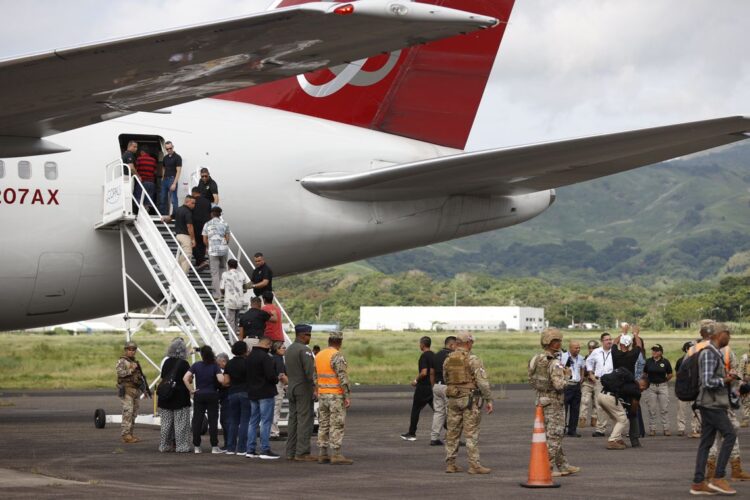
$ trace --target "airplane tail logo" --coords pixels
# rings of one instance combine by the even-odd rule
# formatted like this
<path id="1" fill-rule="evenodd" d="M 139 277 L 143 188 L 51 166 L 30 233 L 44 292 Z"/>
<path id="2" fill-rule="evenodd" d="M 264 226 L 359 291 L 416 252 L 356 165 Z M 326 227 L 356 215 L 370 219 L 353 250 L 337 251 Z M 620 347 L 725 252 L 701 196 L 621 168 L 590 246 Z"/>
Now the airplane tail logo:
<path id="1" fill-rule="evenodd" d="M 364 67 L 370 59 L 363 59 L 355 61 L 351 63 L 330 68 L 329 71 L 335 76 L 328 83 L 317 85 L 310 82 L 307 75 L 298 75 L 297 79 L 302 90 L 310 96 L 318 98 L 327 97 L 339 91 L 347 84 L 360 87 L 365 87 L 373 85 L 379 82 L 389 74 L 395 67 L 402 51 L 398 50 L 390 53 L 385 63 L 380 68 L 373 70 L 369 70 Z"/>
<path id="2" fill-rule="evenodd" d="M 506 26 L 501 24 L 497 27 L 375 56 L 330 68 L 217 96 L 221 99 L 250 103 L 326 119 L 459 149 L 464 149 Z M 473 12 L 508 21 L 515 0 L 422 0 L 426 3 Z M 282 0 L 276 8 L 303 3 L 308 0 Z"/>

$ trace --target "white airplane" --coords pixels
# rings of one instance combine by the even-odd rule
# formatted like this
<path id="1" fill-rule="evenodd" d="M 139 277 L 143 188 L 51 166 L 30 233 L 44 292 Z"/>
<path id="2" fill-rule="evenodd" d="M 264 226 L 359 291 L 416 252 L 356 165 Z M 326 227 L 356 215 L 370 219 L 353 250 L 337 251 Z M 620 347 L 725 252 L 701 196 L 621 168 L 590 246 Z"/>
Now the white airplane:
<path id="1" fill-rule="evenodd" d="M 180 196 L 189 190 L 191 174 L 204 165 L 218 182 L 222 207 L 234 235 L 249 251 L 263 250 L 277 275 L 302 272 L 515 225 L 541 214 L 556 199 L 553 189 L 745 139 L 750 128 L 750 118 L 734 117 L 555 142 L 467 153 L 463 150 L 513 6 L 513 0 L 427 0 L 421 4 L 400 0 L 364 0 L 342 3 L 283 0 L 272 10 L 245 17 L 0 61 L 0 205 L 3 257 L 0 263 L 0 331 L 66 322 L 117 313 L 123 307 L 119 235 L 93 229 L 101 219 L 105 166 L 117 159 L 131 138 L 164 154 L 164 142 L 170 140 L 184 160 Z M 148 273 L 134 250 L 127 258 L 129 272 L 148 281 Z"/>

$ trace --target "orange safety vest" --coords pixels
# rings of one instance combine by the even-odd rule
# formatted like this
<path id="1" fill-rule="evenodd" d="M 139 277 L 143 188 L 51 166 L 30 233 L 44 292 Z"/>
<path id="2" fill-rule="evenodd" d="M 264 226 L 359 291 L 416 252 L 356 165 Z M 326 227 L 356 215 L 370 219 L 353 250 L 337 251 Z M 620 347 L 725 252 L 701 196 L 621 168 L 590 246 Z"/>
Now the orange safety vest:
<path id="1" fill-rule="evenodd" d="M 333 368 L 331 363 L 333 356 L 339 351 L 331 346 L 319 352 L 315 359 L 318 381 L 318 394 L 328 394 L 343 395 L 344 391 L 340 384 L 339 378 Z"/>
<path id="2" fill-rule="evenodd" d="M 688 356 L 698 353 L 702 350 L 709 345 L 710 341 L 705 340 L 689 348 L 688 352 Z M 727 373 L 731 370 L 730 355 L 730 349 L 727 345 L 724 349 L 724 364 Z"/>

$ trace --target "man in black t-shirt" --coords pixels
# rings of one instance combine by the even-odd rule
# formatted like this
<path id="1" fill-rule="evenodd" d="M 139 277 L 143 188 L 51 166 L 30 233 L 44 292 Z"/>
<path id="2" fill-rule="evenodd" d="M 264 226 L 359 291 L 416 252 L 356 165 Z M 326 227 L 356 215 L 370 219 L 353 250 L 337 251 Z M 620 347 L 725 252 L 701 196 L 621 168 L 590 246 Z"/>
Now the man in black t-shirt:
<path id="1" fill-rule="evenodd" d="M 121 159 L 122 163 L 129 166 L 131 170 L 123 169 L 123 174 L 128 175 L 131 171 L 136 172 L 135 170 L 136 154 L 138 146 L 136 141 L 132 140 L 128 142 L 126 149 L 123 153 Z"/>
<path id="2" fill-rule="evenodd" d="M 254 254 L 254 262 L 255 268 L 252 273 L 251 278 L 253 292 L 255 296 L 262 296 L 265 291 L 273 292 L 272 285 L 273 273 L 271 269 L 265 262 L 263 254 L 259 252 Z"/>
<path id="3" fill-rule="evenodd" d="M 264 336 L 266 323 L 271 317 L 269 313 L 261 309 L 262 305 L 262 300 L 258 297 L 252 297 L 250 304 L 250 308 L 243 314 L 239 317 L 239 338 L 245 341 L 250 349 L 257 344 L 260 338 Z"/>
<path id="4" fill-rule="evenodd" d="M 211 205 L 206 199 L 201 196 L 200 188 L 194 187 L 192 190 L 192 196 L 195 200 L 195 204 L 192 213 L 194 227 L 196 235 L 202 235 L 203 227 L 207 221 L 211 219 Z M 201 236 L 196 241 L 196 245 L 193 251 L 193 255 L 197 270 L 208 266 L 208 261 L 206 258 L 206 246 Z"/>
<path id="5" fill-rule="evenodd" d="M 447 414 L 447 404 L 446 387 L 443 372 L 443 365 L 449 354 L 455 350 L 456 344 L 456 336 L 447 336 L 444 342 L 444 348 L 434 355 L 435 383 L 433 387 L 433 405 L 434 411 L 432 425 L 430 446 L 441 446 L 444 444 L 440 437 L 442 432 L 445 427 Z"/>
<path id="6" fill-rule="evenodd" d="M 191 196 L 187 196 L 183 205 L 177 208 L 171 216 L 163 216 L 162 220 L 168 222 L 174 220 L 176 238 L 182 250 L 179 255 L 178 260 L 179 264 L 187 275 L 190 265 L 188 259 L 196 245 L 195 231 L 194 229 L 192 211 L 195 205 L 195 200 Z"/>
<path id="7" fill-rule="evenodd" d="M 420 339 L 419 346 L 422 353 L 419 359 L 418 366 L 419 371 L 417 377 L 411 382 L 415 389 L 411 413 L 409 430 L 407 433 L 401 434 L 401 438 L 408 441 L 415 441 L 418 421 L 421 410 L 428 404 L 434 411 L 432 388 L 435 382 L 435 354 L 430 350 L 431 344 L 431 337 L 425 336 Z"/>
<path id="8" fill-rule="evenodd" d="M 639 329 L 636 325 L 633 329 L 634 336 L 627 335 L 627 329 L 616 341 L 612 349 L 613 368 L 615 369 L 622 367 L 626 368 L 633 374 L 637 373 L 636 366 L 639 357 L 643 352 L 643 342 L 639 335 Z M 646 429 L 642 428 L 639 417 L 640 411 L 640 395 L 633 397 L 626 401 L 627 405 L 626 411 L 629 422 L 629 434 L 631 443 L 631 447 L 641 447 L 639 437 L 641 437 Z"/>
<path id="9" fill-rule="evenodd" d="M 200 169 L 200 180 L 197 187 L 198 187 L 203 197 L 210 203 L 212 207 L 219 204 L 219 193 L 217 184 L 211 177 L 208 169 L 204 167 Z"/>
<path id="10" fill-rule="evenodd" d="M 177 189 L 182 168 L 182 157 L 174 151 L 174 144 L 170 141 L 166 141 L 165 146 L 166 154 L 162 160 L 163 166 L 162 179 L 160 188 L 160 212 L 164 215 L 169 214 L 170 198 L 172 210 L 177 206 Z"/>

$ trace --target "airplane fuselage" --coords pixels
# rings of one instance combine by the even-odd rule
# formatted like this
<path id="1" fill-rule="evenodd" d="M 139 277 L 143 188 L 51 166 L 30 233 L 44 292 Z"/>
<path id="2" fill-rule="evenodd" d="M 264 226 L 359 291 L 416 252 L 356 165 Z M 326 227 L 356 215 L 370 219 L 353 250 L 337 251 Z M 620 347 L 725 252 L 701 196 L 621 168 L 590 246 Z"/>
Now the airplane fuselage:
<path id="1" fill-rule="evenodd" d="M 534 217 L 548 208 L 555 196 L 549 191 L 508 197 L 452 196 L 397 202 L 347 202 L 328 199 L 306 191 L 298 181 L 308 175 L 323 172 L 356 172 L 433 157 L 455 154 L 457 150 L 325 120 L 247 104 L 209 99 L 175 107 L 170 114 L 140 113 L 52 136 L 48 139 L 70 148 L 69 152 L 23 158 L 3 158 L 4 176 L 0 177 L 0 209 L 3 218 L 0 302 L 0 330 L 44 325 L 117 313 L 123 307 L 119 232 L 94 230 L 101 218 L 105 166 L 121 155 L 118 138 L 123 134 L 149 135 L 172 141 L 183 160 L 179 195 L 186 194 L 196 169 L 208 167 L 219 188 L 220 204 L 233 234 L 248 252 L 263 251 L 277 275 L 303 272 L 514 225 Z M 126 241 L 128 270 L 148 284 L 150 279 L 142 262 Z M 18 162 L 29 162 L 31 177 L 20 178 Z M 57 165 L 57 178 L 46 178 L 45 173 L 50 161 Z"/>

